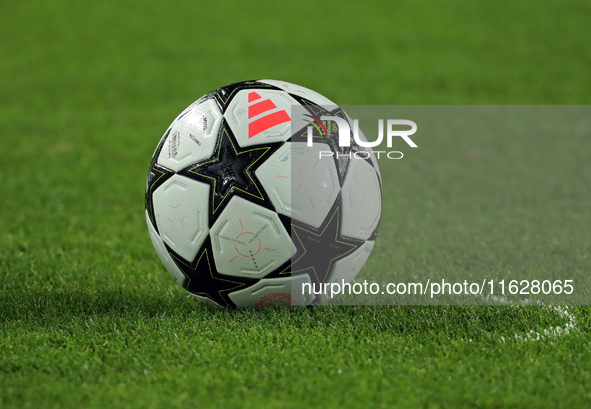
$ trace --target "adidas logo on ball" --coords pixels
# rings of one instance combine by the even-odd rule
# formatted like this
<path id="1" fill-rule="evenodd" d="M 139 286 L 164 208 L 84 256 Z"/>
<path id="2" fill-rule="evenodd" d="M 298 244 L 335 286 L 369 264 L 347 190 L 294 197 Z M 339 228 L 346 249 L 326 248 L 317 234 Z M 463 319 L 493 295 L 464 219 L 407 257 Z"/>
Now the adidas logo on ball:
<path id="1" fill-rule="evenodd" d="M 285 110 L 276 110 L 277 106 L 269 99 L 262 99 L 258 93 L 253 91 L 248 93 L 248 116 L 249 120 L 256 117 L 260 117 L 249 122 L 248 127 L 248 137 L 249 139 L 273 127 L 292 120 Z M 265 116 L 259 116 L 265 112 Z"/>

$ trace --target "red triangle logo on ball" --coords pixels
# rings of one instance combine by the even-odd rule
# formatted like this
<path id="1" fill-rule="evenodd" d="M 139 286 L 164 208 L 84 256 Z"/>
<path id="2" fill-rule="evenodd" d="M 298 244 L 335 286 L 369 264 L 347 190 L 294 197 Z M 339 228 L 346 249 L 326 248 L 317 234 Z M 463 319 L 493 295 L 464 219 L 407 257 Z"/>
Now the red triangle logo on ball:
<path id="1" fill-rule="evenodd" d="M 248 135 L 249 139 L 273 127 L 286 122 L 289 122 L 291 119 L 285 110 L 281 110 L 269 114 L 250 122 L 249 125 Z M 248 118 L 250 119 L 259 115 L 277 108 L 277 106 L 269 99 L 267 99 L 260 101 L 261 97 L 257 92 L 250 92 L 248 95 L 249 108 L 248 106 Z"/>

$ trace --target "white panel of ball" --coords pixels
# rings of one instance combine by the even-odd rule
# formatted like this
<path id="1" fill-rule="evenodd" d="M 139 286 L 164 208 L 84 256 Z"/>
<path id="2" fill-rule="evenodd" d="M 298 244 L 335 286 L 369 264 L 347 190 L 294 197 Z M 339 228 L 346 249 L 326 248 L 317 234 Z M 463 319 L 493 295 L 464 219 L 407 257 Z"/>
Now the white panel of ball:
<path id="1" fill-rule="evenodd" d="M 208 158 L 213 154 L 220 126 L 222 116 L 214 99 L 197 103 L 192 105 L 172 123 L 170 130 L 157 160 L 158 164 L 176 172 L 198 161 Z"/>
<path id="2" fill-rule="evenodd" d="M 184 259 L 190 262 L 194 259 L 206 238 L 209 231 L 208 221 L 209 195 L 210 185 L 176 174 L 156 189 L 153 195 L 153 203 L 155 218 L 161 238 L 169 247 Z"/>
<path id="3" fill-rule="evenodd" d="M 148 216 L 148 212 L 146 210 L 146 219 L 150 237 L 153 245 L 161 261 L 167 270 L 176 280 L 179 285 L 183 284 L 185 279 L 184 275 L 172 259 L 166 248 L 162 239 L 156 230 Z"/>
<path id="4" fill-rule="evenodd" d="M 377 173 L 371 165 L 364 160 L 360 159 L 351 159 L 349 164 L 342 189 L 342 217 L 341 234 L 347 237 L 366 240 L 370 237 L 373 231 L 377 228 L 381 214 L 381 191 Z"/>
<path id="5" fill-rule="evenodd" d="M 237 196 L 234 196 L 211 228 L 211 235 L 214 259 L 217 270 L 221 274 L 242 277 L 261 278 L 278 268 L 289 259 L 295 251 L 288 232 L 284 228 L 276 213 Z"/>
<path id="6" fill-rule="evenodd" d="M 314 300 L 314 295 L 304 293 L 295 290 L 301 288 L 304 283 L 310 284 L 311 282 L 307 274 L 297 276 L 266 279 L 262 279 L 254 285 L 244 289 L 229 294 L 229 298 L 237 305 L 248 307 L 282 306 L 299 305 L 307 305 Z"/>
<path id="7" fill-rule="evenodd" d="M 283 145 L 256 170 L 255 174 L 259 180 L 274 206 L 277 212 L 286 216 L 292 217 L 291 193 L 291 184 L 292 180 L 291 169 L 291 143 L 288 142 Z"/>
<path id="8" fill-rule="evenodd" d="M 319 228 L 331 209 L 338 195 L 340 189 L 336 167 L 331 157 L 324 157 L 320 160 L 319 151 L 328 150 L 327 145 L 318 143 L 309 148 L 306 143 L 291 143 L 291 196 L 292 218 L 314 227 Z"/>

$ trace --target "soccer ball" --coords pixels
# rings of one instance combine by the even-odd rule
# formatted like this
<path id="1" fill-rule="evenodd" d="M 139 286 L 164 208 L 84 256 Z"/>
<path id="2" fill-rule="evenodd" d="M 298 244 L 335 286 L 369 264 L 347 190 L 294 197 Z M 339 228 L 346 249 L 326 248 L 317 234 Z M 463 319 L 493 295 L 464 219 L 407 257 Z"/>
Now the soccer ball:
<path id="1" fill-rule="evenodd" d="M 228 85 L 207 94 L 186 108 L 166 130 L 153 155 L 145 189 L 145 213 L 151 240 L 164 266 L 183 288 L 200 301 L 227 307 L 258 307 L 274 305 L 304 305 L 321 302 L 326 298 L 321 289 L 325 283 L 350 282 L 357 274 L 373 249 L 381 215 L 381 176 L 372 149 L 360 147 L 352 136 L 349 147 L 338 146 L 338 130 L 335 122 L 319 120 L 320 116 L 335 116 L 352 121 L 337 105 L 318 93 L 297 85 L 277 80 L 257 80 Z"/>

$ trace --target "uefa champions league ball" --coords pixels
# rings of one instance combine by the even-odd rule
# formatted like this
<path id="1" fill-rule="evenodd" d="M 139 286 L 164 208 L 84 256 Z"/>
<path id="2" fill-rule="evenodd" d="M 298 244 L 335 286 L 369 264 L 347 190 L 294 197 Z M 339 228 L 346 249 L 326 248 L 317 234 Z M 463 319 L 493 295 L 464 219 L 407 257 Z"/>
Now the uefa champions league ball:
<path id="1" fill-rule="evenodd" d="M 275 80 L 257 80 L 228 85 L 207 94 L 186 108 L 170 125 L 159 142 L 150 165 L 145 192 L 145 214 L 151 240 L 164 266 L 183 288 L 200 301 L 229 308 L 280 305 L 305 305 L 325 301 L 326 283 L 347 283 L 354 279 L 373 249 L 381 216 L 381 178 L 375 157 L 370 148 L 358 146 L 351 133 L 349 146 L 340 146 L 337 125 L 320 117 L 333 116 L 353 122 L 336 104 L 314 91 L 297 85 Z"/>

